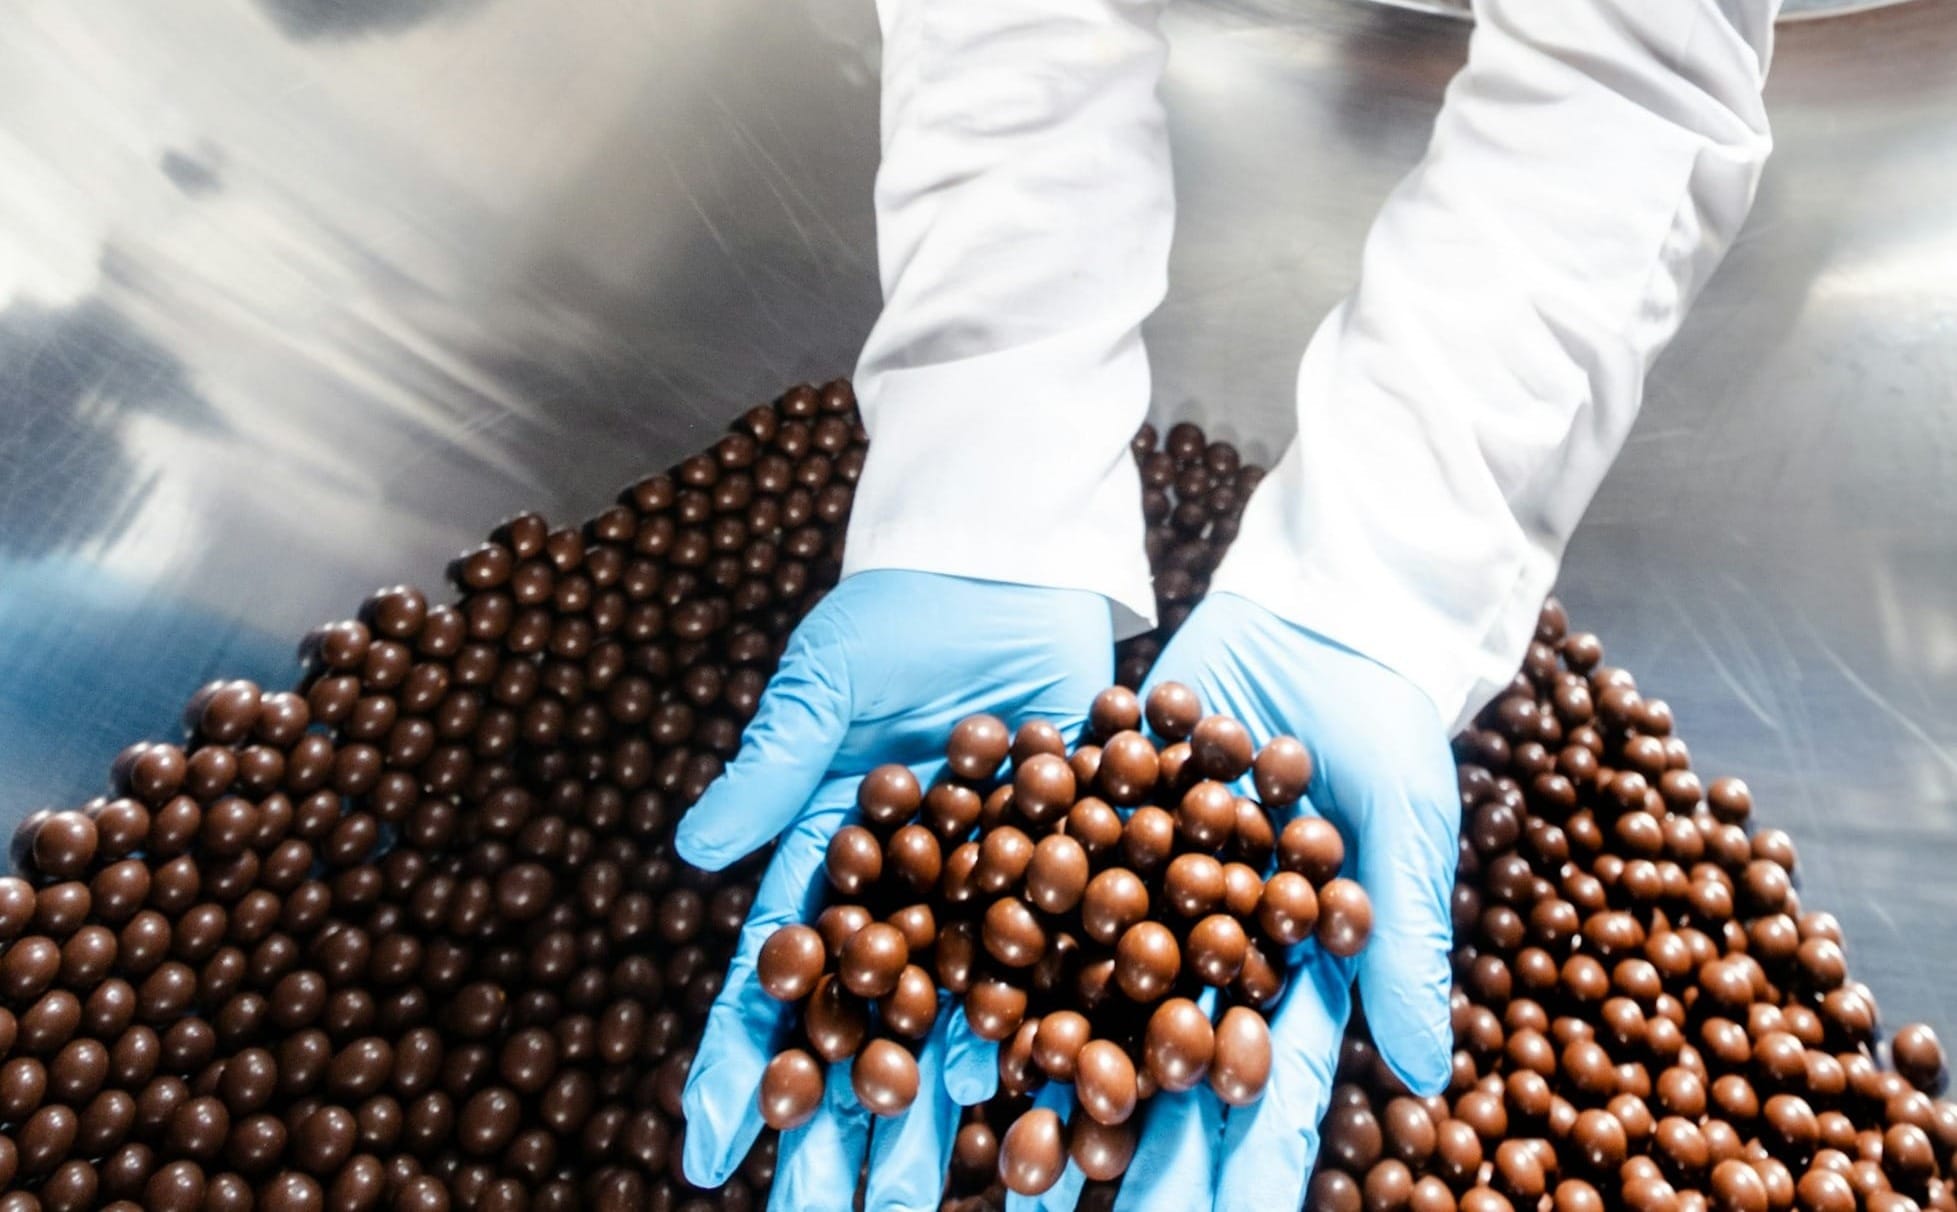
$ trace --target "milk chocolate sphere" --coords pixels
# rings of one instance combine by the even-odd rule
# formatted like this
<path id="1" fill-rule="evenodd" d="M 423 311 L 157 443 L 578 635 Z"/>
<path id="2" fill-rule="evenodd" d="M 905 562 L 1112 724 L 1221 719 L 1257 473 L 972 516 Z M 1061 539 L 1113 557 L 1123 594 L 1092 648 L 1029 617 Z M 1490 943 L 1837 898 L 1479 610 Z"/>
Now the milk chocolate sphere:
<path id="1" fill-rule="evenodd" d="M 1050 1189 L 1059 1179 L 1067 1158 L 1063 1126 L 1055 1112 L 1037 1107 L 1021 1115 L 1007 1131 L 1001 1141 L 999 1157 L 999 1176 L 1008 1189 L 1021 1196 L 1036 1196 Z"/>
<path id="2" fill-rule="evenodd" d="M 1262 1016 L 1248 1007 L 1232 1006 L 1216 1024 L 1214 1050 L 1209 1072 L 1210 1085 L 1220 1099 L 1233 1106 L 1245 1106 L 1261 1097 L 1271 1075 L 1272 1057 L 1270 1033 Z"/>
<path id="3" fill-rule="evenodd" d="M 1206 1077 L 1215 1054 L 1216 1036 L 1209 1018 L 1194 1002 L 1186 998 L 1172 998 L 1162 1002 L 1149 1017 L 1145 1033 L 1144 1054 L 1147 1071 L 1160 1089 L 1174 1093 L 1192 1089 Z"/>
<path id="4" fill-rule="evenodd" d="M 909 1108 L 918 1093 L 920 1077 L 915 1058 L 900 1045 L 884 1038 L 869 1042 L 856 1057 L 851 1069 L 852 1088 L 864 1108 L 879 1116 L 894 1116 Z"/>
<path id="5" fill-rule="evenodd" d="M 1113 1125 L 1124 1123 L 1134 1111 L 1138 1096 L 1136 1067 L 1120 1045 L 1107 1040 L 1093 1040 L 1080 1049 L 1075 1061 L 1075 1094 L 1081 1109 L 1088 1116 L 1104 1124 Z"/>
<path id="6" fill-rule="evenodd" d="M 909 950 L 903 936 L 895 927 L 883 922 L 872 922 L 855 932 L 843 946 L 838 962 L 839 981 L 848 992 L 863 998 L 881 997 L 894 989 L 909 959 Z"/>
<path id="7" fill-rule="evenodd" d="M 791 924 L 777 929 L 763 946 L 757 961 L 757 969 L 762 986 L 770 996 L 785 1001 L 795 1001 L 807 996 L 822 973 L 828 955 L 821 936 L 811 927 Z"/>
<path id="8" fill-rule="evenodd" d="M 1150 728 L 1165 741 L 1180 741 L 1186 739 L 1201 718 L 1202 706 L 1194 691 L 1182 683 L 1164 682 L 1154 687 L 1144 701 L 1145 717 Z"/>
<path id="9" fill-rule="evenodd" d="M 1011 744 L 1011 735 L 1004 722 L 991 715 L 976 715 L 965 719 L 955 726 L 947 743 L 946 753 L 950 770 L 960 778 L 979 780 L 991 777 L 1005 760 Z"/>

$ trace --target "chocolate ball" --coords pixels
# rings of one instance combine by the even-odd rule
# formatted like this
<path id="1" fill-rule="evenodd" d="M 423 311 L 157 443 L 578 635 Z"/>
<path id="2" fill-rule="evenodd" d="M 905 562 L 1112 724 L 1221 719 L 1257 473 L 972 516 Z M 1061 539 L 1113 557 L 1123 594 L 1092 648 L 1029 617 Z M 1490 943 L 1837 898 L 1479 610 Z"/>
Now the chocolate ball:
<path id="1" fill-rule="evenodd" d="M 814 1052 L 822 1059 L 833 1063 L 854 1054 L 861 1045 L 868 1029 L 867 1007 L 861 999 L 844 988 L 837 977 L 826 975 L 819 978 L 804 1007 L 804 1031 Z M 976 1033 L 979 1024 L 974 1018 L 973 1026 Z"/>
<path id="2" fill-rule="evenodd" d="M 824 970 L 827 950 L 820 934 L 810 927 L 791 924 L 776 929 L 764 944 L 757 958 L 757 973 L 762 987 L 770 996 L 783 1001 L 798 1001 L 807 996 Z"/>
<path id="3" fill-rule="evenodd" d="M 1069 1156 L 1085 1177 L 1094 1182 L 1113 1182 L 1124 1174 L 1133 1156 L 1137 1137 L 1133 1127 L 1125 1124 L 1111 1126 L 1086 1115 L 1071 1121 L 1067 1128 Z"/>
<path id="4" fill-rule="evenodd" d="M 909 1108 L 918 1093 L 920 1077 L 915 1058 L 901 1046 L 889 1040 L 880 1039 L 869 1042 L 855 1058 L 851 1071 L 852 1087 L 858 1099 L 866 1109 L 879 1116 L 894 1116 Z"/>
<path id="5" fill-rule="evenodd" d="M 990 778 L 1004 761 L 1010 749 L 1011 735 L 1004 722 L 991 715 L 975 715 L 960 721 L 953 729 L 946 747 L 948 768 L 958 777 L 974 781 Z"/>
<path id="6" fill-rule="evenodd" d="M 1258 921 L 1265 935 L 1280 946 L 1294 945 L 1311 936 L 1318 923 L 1321 911 L 1319 898 L 1306 878 L 1292 871 L 1279 871 L 1264 882 L 1258 910 Z"/>
<path id="7" fill-rule="evenodd" d="M 1228 986 L 1243 970 L 1249 951 L 1249 939 L 1242 926 L 1235 918 L 1224 914 L 1210 914 L 1192 927 L 1186 941 L 1190 967 L 1205 984 L 1220 987 Z"/>
<path id="8" fill-rule="evenodd" d="M 846 991 L 863 998 L 880 997 L 892 991 L 909 959 L 909 950 L 902 934 L 888 923 L 872 922 L 858 930 L 844 945 L 838 960 L 838 976 Z"/>
<path id="9" fill-rule="evenodd" d="M 1122 686 L 1115 686 L 1102 691 L 1096 695 L 1089 708 L 1089 727 L 1094 735 L 1104 739 L 1140 726 L 1142 715 L 1141 701 L 1132 689 Z"/>
<path id="10" fill-rule="evenodd" d="M 907 767 L 900 764 L 885 764 L 872 769 L 857 786 L 857 806 L 866 821 L 880 828 L 893 828 L 916 816 L 922 804 L 922 789 L 914 773 Z"/>
<path id="11" fill-rule="evenodd" d="M 963 1007 L 974 1034 L 982 1039 L 999 1042 L 1009 1038 L 1024 1020 L 1028 998 L 1025 990 L 997 979 L 981 978 L 973 982 L 963 1001 Z"/>
<path id="12" fill-rule="evenodd" d="M 1064 826 L 1065 835 L 1078 841 L 1091 858 L 1105 856 L 1116 848 L 1121 841 L 1124 826 L 1118 814 L 1104 801 L 1091 797 L 1086 797 L 1076 802 L 1070 810 Z"/>
<path id="13" fill-rule="evenodd" d="M 1073 769 L 1063 757 L 1050 753 L 1036 753 L 1016 765 L 1013 778 L 1014 806 L 1025 819 L 1035 824 L 1047 824 L 1059 820 L 1073 804 L 1076 792 L 1076 779 Z"/>
<path id="14" fill-rule="evenodd" d="M 1159 736 L 1168 741 L 1181 741 L 1188 738 L 1202 716 L 1200 701 L 1192 689 L 1178 682 L 1161 682 L 1151 690 L 1145 699 L 1145 716 L 1150 728 Z"/>
<path id="15" fill-rule="evenodd" d="M 982 803 L 977 793 L 970 788 L 957 783 L 941 782 L 932 787 L 923 799 L 922 820 L 944 844 L 952 844 L 963 839 L 979 819 Z"/>
<path id="16" fill-rule="evenodd" d="M 1130 927 L 1121 934 L 1116 946 L 1115 979 L 1122 991 L 1134 1002 L 1150 1002 L 1162 996 L 1174 982 L 1180 971 L 1181 959 L 1180 949 L 1172 933 L 1160 923 L 1145 921 Z"/>
<path id="17" fill-rule="evenodd" d="M 812 1118 L 821 1101 L 824 1088 L 823 1072 L 815 1058 L 801 1049 L 790 1049 L 777 1054 L 764 1069 L 759 1094 L 761 1114 L 766 1125 L 779 1131 L 786 1131 L 800 1126 Z"/>
<path id="18" fill-rule="evenodd" d="M 1252 767 L 1253 781 L 1259 799 L 1267 808 L 1276 809 L 1287 807 L 1301 798 L 1309 785 L 1313 771 L 1313 763 L 1305 746 L 1295 738 L 1282 736 L 1274 739 L 1257 752 Z"/>
<path id="19" fill-rule="evenodd" d="M 1913 1086 L 1934 1094 L 1939 1087 L 1943 1076 L 1945 1061 L 1940 1042 L 1932 1029 L 1925 1024 L 1909 1024 L 1897 1031 L 1891 1041 L 1891 1054 L 1898 1070 Z"/>
<path id="20" fill-rule="evenodd" d="M 844 944 L 859 930 L 870 923 L 872 919 L 867 909 L 859 905 L 834 905 L 826 909 L 818 916 L 815 928 L 822 938 L 827 955 L 831 958 L 839 957 Z"/>
<path id="21" fill-rule="evenodd" d="M 1023 901 L 1013 897 L 1003 897 L 996 900 L 988 907 L 984 916 L 981 937 L 987 951 L 996 961 L 1009 968 L 1028 968 L 1039 959 L 1047 946 L 1047 936 L 1031 908 Z"/>
<path id="22" fill-rule="evenodd" d="M 1037 1196 L 1049 1190 L 1059 1179 L 1066 1161 L 1063 1127 L 1056 1113 L 1044 1108 L 1036 1108 L 1021 1114 L 1007 1131 L 1000 1144 L 999 1159 L 999 1176 L 1008 1189 L 1021 1196 Z"/>
<path id="23" fill-rule="evenodd" d="M 1070 912 L 1083 898 L 1090 876 L 1090 860 L 1086 848 L 1071 835 L 1055 834 L 1040 839 L 1025 872 L 1026 898 L 1042 912 L 1056 916 Z"/>
<path id="24" fill-rule="evenodd" d="M 96 855 L 98 836 L 95 822 L 80 812 L 59 812 L 46 817 L 34 831 L 31 843 L 31 857 L 34 867 L 43 874 L 60 879 L 74 878 L 84 873 Z"/>
<path id="25" fill-rule="evenodd" d="M 1145 917 L 1149 908 L 1149 897 L 1146 887 L 1134 872 L 1125 868 L 1113 867 L 1096 874 L 1086 885 L 1081 905 L 1082 927 L 1095 942 L 1114 945 L 1126 931 Z M 4 975 L 4 960 L 0 960 L 0 975 Z"/>
<path id="26" fill-rule="evenodd" d="M 1319 913 L 1316 930 L 1317 941 L 1330 953 L 1343 957 L 1356 956 L 1364 947 L 1372 929 L 1372 907 L 1363 888 L 1354 880 L 1336 879 L 1324 885 L 1318 892 Z"/>
<path id="27" fill-rule="evenodd" d="M 1280 868 L 1301 874 L 1315 886 L 1322 886 L 1335 878 L 1344 862 L 1345 848 L 1343 839 L 1336 828 L 1321 817 L 1307 815 L 1296 818 L 1287 824 L 1279 836 L 1277 848 Z"/>
<path id="28" fill-rule="evenodd" d="M 1208 854 L 1186 853 L 1173 859 L 1166 870 L 1164 886 L 1169 907 L 1181 917 L 1193 919 L 1208 915 L 1221 906 L 1226 892 L 1226 883 L 1222 864 Z"/>
<path id="29" fill-rule="evenodd" d="M 1210 1086 L 1221 1100 L 1232 1106 L 1245 1106 L 1261 1097 L 1271 1075 L 1272 1056 L 1270 1035 L 1263 1016 L 1244 1006 L 1234 1006 L 1226 1010 L 1215 1029 L 1215 1045 L 1209 1076 Z"/>
<path id="30" fill-rule="evenodd" d="M 1718 1163 L 1713 1169 L 1708 1193 L 1711 1198 L 1711 1206 L 1721 1212 L 1767 1212 L 1770 1206 L 1767 1189 L 1758 1172 L 1751 1166 L 1737 1159 L 1728 1159 Z"/>
<path id="31" fill-rule="evenodd" d="M 882 848 L 875 835 L 862 826 L 845 825 L 831 839 L 825 857 L 825 868 L 831 885 L 844 896 L 861 896 L 874 886 L 882 874 L 883 864 Z"/>
<path id="32" fill-rule="evenodd" d="M 1075 1094 L 1081 1110 L 1094 1120 L 1111 1125 L 1124 1123 L 1134 1111 L 1138 1097 L 1137 1074 L 1134 1064 L 1120 1046 L 1110 1041 L 1097 1039 L 1089 1042 L 1080 1049 L 1075 1060 Z"/>
<path id="33" fill-rule="evenodd" d="M 1006 825 L 987 831 L 979 845 L 977 863 L 972 872 L 972 884 L 977 891 L 995 895 L 1017 887 L 1031 864 L 1036 849 L 1031 839 L 1017 827 Z"/>
<path id="34" fill-rule="evenodd" d="M 1059 1081 L 1072 1081 L 1075 1077 L 1079 1053 L 1092 1036 L 1087 1019 L 1078 1012 L 1070 1010 L 1056 1010 L 1039 1019 L 1032 1045 L 1033 1059 L 1050 1078 Z"/>
<path id="35" fill-rule="evenodd" d="M 1254 749 L 1249 732 L 1239 721 L 1223 715 L 1210 715 L 1199 720 L 1189 734 L 1192 757 L 1205 777 L 1228 783 L 1240 777 L 1252 767 Z"/>
<path id="36" fill-rule="evenodd" d="M 895 988 L 878 1000 L 878 1010 L 884 1025 L 895 1034 L 908 1039 L 920 1039 L 929 1034 L 937 1019 L 938 1001 L 936 984 L 922 967 L 910 963 L 901 973 Z"/>
<path id="37" fill-rule="evenodd" d="M 1236 798 L 1223 783 L 1207 779 L 1194 785 L 1183 795 L 1174 818 L 1175 831 L 1190 846 L 1213 851 L 1223 846 L 1233 835 L 1237 813 Z M 1152 870 L 1168 857 L 1165 846 L 1158 856 L 1152 847 L 1146 860 L 1131 854 L 1130 859 L 1138 868 Z M 1136 832 L 1135 821 L 1149 810 L 1143 809 L 1130 819 L 1128 831 L 1131 838 Z"/>
<path id="38" fill-rule="evenodd" d="M 1155 788 L 1160 776 L 1160 760 L 1155 746 L 1136 731 L 1121 731 L 1109 736 L 1103 745 L 1096 780 L 1097 787 L 1112 803 L 1125 806 L 1138 804 Z"/>
<path id="39" fill-rule="evenodd" d="M 1193 1089 L 1207 1074 L 1215 1052 L 1216 1036 L 1208 1017 L 1191 999 L 1171 998 L 1161 1003 L 1150 1016 L 1146 1029 L 1143 1053 L 1147 1070 L 1161 1090 L 1177 1092 Z"/>

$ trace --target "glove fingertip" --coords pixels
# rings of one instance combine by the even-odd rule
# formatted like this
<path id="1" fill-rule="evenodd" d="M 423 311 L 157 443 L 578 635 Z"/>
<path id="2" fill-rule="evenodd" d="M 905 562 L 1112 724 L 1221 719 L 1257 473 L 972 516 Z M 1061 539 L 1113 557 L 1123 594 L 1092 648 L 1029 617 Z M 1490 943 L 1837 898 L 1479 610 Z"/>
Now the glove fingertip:
<path id="1" fill-rule="evenodd" d="M 721 1187 L 732 1174 L 734 1166 L 727 1158 L 728 1151 L 720 1134 L 709 1127 L 712 1122 L 705 1098 L 690 1080 L 682 1096 L 683 1113 L 689 1129 L 683 1136 L 682 1169 L 689 1183 L 704 1190 Z"/>
<path id="2" fill-rule="evenodd" d="M 705 836 L 706 830 L 704 825 L 690 827 L 689 819 L 683 819 L 675 830 L 674 841 L 675 852 L 686 864 L 704 871 L 715 872 L 722 870 L 733 861 L 733 857 L 726 854 L 724 849 Z"/>
<path id="3" fill-rule="evenodd" d="M 988 1100 L 996 1094 L 998 1083 L 998 1044 L 982 1039 L 972 1032 L 963 1010 L 959 1008 L 950 1012 L 943 1079 L 946 1092 L 961 1106 L 973 1106 Z"/>
<path id="4" fill-rule="evenodd" d="M 1374 1041 L 1381 1055 L 1394 1075 L 1418 1097 L 1430 1097 L 1446 1090 L 1452 1074 L 1452 1032 L 1445 1015 L 1444 998 L 1440 1025 L 1420 1021 L 1384 1022 L 1369 1016 Z"/>
<path id="5" fill-rule="evenodd" d="M 793 802 L 777 802 L 783 797 L 759 785 L 737 765 L 712 784 L 679 820 L 674 829 L 674 849 L 690 865 L 708 871 L 718 871 L 756 851 L 779 834 L 792 821 L 807 799 L 798 791 L 788 798 Z"/>
<path id="6" fill-rule="evenodd" d="M 1182 1093 L 1161 1093 L 1152 1099 L 1136 1150 L 1115 1199 L 1115 1212 L 1154 1212 L 1188 1208 L 1195 1193 L 1206 1199 L 1216 1186 L 1223 1119 L 1221 1105 L 1205 1086 Z"/>
<path id="7" fill-rule="evenodd" d="M 1038 1196 L 1024 1196 L 1008 1192 L 1005 1204 L 1006 1212 L 1069 1212 L 1077 1207 L 1087 1178 L 1076 1163 L 1068 1160 L 1060 1177 L 1051 1188 Z"/>
<path id="8" fill-rule="evenodd" d="M 1451 1079 L 1453 1038 L 1449 1000 L 1449 970 L 1444 955 L 1432 962 L 1392 963 L 1386 956 L 1362 965 L 1359 982 L 1369 1027 L 1378 1051 L 1396 1077 L 1418 1096 L 1425 1097 L 1440 1093 Z"/>

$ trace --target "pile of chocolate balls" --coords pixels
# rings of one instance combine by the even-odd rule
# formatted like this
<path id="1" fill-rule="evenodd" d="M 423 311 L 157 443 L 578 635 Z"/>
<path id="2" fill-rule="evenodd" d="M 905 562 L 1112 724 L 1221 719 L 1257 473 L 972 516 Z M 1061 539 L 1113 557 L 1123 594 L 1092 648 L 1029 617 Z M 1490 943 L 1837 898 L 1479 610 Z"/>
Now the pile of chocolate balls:
<path id="1" fill-rule="evenodd" d="M 775 1148 L 770 1134 L 723 1190 L 696 1192 L 679 1173 L 680 1096 L 697 1038 L 750 905 L 758 863 L 713 876 L 686 868 L 670 852 L 672 825 L 732 756 L 791 629 L 833 581 L 865 440 L 847 383 L 797 388 L 744 416 L 709 450 L 639 483 L 585 525 L 554 529 L 533 513 L 513 518 L 450 569 L 461 596 L 447 605 L 405 586 L 374 594 L 357 619 L 320 628 L 303 645 L 307 673 L 296 692 L 220 682 L 190 701 L 185 741 L 134 745 L 114 762 L 112 796 L 25 822 L 17 837 L 17 877 L 0 882 L 0 1209 L 400 1209 L 743 1208 L 763 1205 Z"/>
<path id="2" fill-rule="evenodd" d="M 1070 752 L 1052 723 L 1031 719 L 1014 731 L 990 714 L 962 720 L 947 739 L 945 777 L 925 792 L 906 766 L 876 768 L 858 788 L 859 821 L 836 832 L 824 863 L 834 900 L 813 925 L 788 924 L 771 935 L 759 956 L 759 980 L 773 997 L 800 1004 L 803 1043 L 774 1057 L 758 1092 L 765 1122 L 785 1130 L 812 1116 L 824 1090 L 820 1062 L 851 1058 L 855 1096 L 875 1115 L 901 1114 L 918 1094 L 919 1070 L 905 1043 L 927 1035 L 937 1018 L 939 986 L 960 1000 L 974 1035 L 1000 1043 L 1001 1089 L 1026 1096 L 1047 1080 L 1071 1083 L 1079 1114 L 1065 1127 L 1050 1108 L 1018 1114 L 998 1150 L 998 1175 L 1010 1191 L 1040 1195 L 1056 1183 L 1069 1155 L 1091 1180 L 1117 1180 L 1133 1155 L 1135 1112 L 1156 1090 L 1186 1091 L 1205 1081 L 1227 1104 L 1246 1105 L 1261 1096 L 1271 1070 L 1271 1043 L 1263 1014 L 1284 987 L 1275 958 L 1309 937 L 1340 956 L 1357 954 L 1370 931 L 1371 905 L 1357 883 L 1337 877 L 1346 853 L 1339 831 L 1321 818 L 1299 814 L 1277 831 L 1272 814 L 1289 814 L 1311 779 L 1311 758 L 1299 740 L 1279 736 L 1258 750 L 1240 721 L 1204 713 L 1190 688 L 1170 681 L 1153 688 L 1145 706 L 1132 690 L 1116 685 L 1093 700 L 1087 738 Z M 1219 1016 L 1197 1005 L 1207 989 L 1225 999 Z M 1230 784 L 1249 775 L 1257 798 L 1234 794 Z"/>
<path id="3" fill-rule="evenodd" d="M 639 483 L 581 527 L 516 516 L 453 566 L 453 603 L 399 586 L 305 640 L 306 676 L 291 691 L 223 681 L 194 696 L 181 741 L 134 744 L 114 761 L 109 795 L 24 822 L 0 893 L 0 1212 L 97 1208 L 245 1212 L 759 1208 L 773 1174 L 772 1131 L 723 1189 L 696 1191 L 680 1175 L 680 1092 L 765 858 L 708 875 L 671 854 L 671 826 L 731 758 L 792 628 L 834 581 L 865 441 L 848 384 L 836 381 L 747 412 L 713 448 Z M 1730 780 L 1699 788 L 1670 720 L 1551 608 L 1522 677 L 1461 741 L 1464 839 L 1458 925 L 1457 1082 L 1444 1099 L 1412 1100 L 1397 1090 L 1354 1028 L 1310 1200 L 1327 1209 L 1558 1207 L 1948 1209 L 1957 1109 L 1933 1099 L 1943 1054 L 1927 1028 L 1876 1041 L 1874 998 L 1847 980 L 1833 921 L 1796 906 L 1786 837 L 1744 830 L 1748 799 Z M 1004 1044 L 1004 1089 L 959 1129 L 948 1206 L 998 1206 L 1001 1141 L 1019 1123 L 1039 1178 L 1068 1143 L 1056 1120 L 1024 1119 L 1035 1082 L 1068 1072 L 1099 1036 L 1133 1068 L 1136 1097 L 1163 1083 L 1146 1044 L 1152 1016 L 1227 969 L 1235 940 L 1196 942 L 1197 918 L 1149 904 L 1180 958 L 1153 1002 L 1134 1002 L 1085 914 L 1089 884 L 1170 838 L 1159 885 L 1168 899 L 1183 802 L 1141 797 L 1112 849 L 1092 850 L 1080 908 L 1053 915 L 1020 883 L 1024 914 L 977 887 L 985 842 L 1011 827 L 1038 853 L 1055 836 L 1086 843 L 1115 767 L 1151 760 L 1105 722 L 1131 710 L 1110 694 L 1089 743 L 1067 755 L 1037 730 L 983 738 L 1016 760 L 1010 782 L 961 775 L 917 794 L 917 824 L 865 822 L 882 868 L 924 862 L 923 834 L 944 858 L 914 899 L 865 920 L 883 872 L 814 927 L 836 1007 L 876 1006 L 852 1049 L 848 1014 L 807 1038 L 819 1056 L 855 1054 L 873 1106 L 902 1102 L 909 1042 L 969 957 L 961 1000 Z M 1189 424 L 1135 440 L 1163 627 L 1118 648 L 1118 680 L 1133 687 L 1202 592 L 1261 473 Z M 1272 875 L 1253 915 L 1226 876 L 1222 905 L 1246 936 L 1244 965 L 1217 991 L 1251 1018 L 1279 989 L 1266 944 L 1304 917 L 1263 913 Z M 1065 766 L 1078 792 L 1043 831 L 1016 801 L 1023 770 L 1058 780 Z M 1073 1157 L 1110 1174 L 1138 1115 L 1087 1148 L 1073 1129 Z M 1255 871 L 1232 800 L 1229 839 L 1207 857 Z M 1139 937 L 1128 981 L 1166 974 L 1153 931 Z M 977 838 L 933 831 L 973 804 L 942 786 L 973 793 Z M 1185 744 L 1157 725 L 1155 787 Z M 890 813 L 913 792 L 894 773 L 869 792 Z M 1299 867 L 1326 930 L 1330 883 Z M 863 839 L 851 835 L 831 868 L 848 877 Z"/>
<path id="4" fill-rule="evenodd" d="M 1664 701 L 1642 696 L 1629 672 L 1605 665 L 1597 636 L 1572 631 L 1555 601 L 1545 606 L 1521 673 L 1456 742 L 1463 822 L 1455 911 L 1454 1077 L 1445 1095 L 1419 1100 L 1397 1086 L 1361 1030 L 1348 1036 L 1307 1206 L 1319 1212 L 1486 1212 L 1546 1208 L 1561 1212 L 1781 1212 L 1882 1212 L 1956 1208 L 1957 1105 L 1939 1100 L 1945 1056 L 1929 1027 L 1908 1025 L 1880 1046 L 1874 995 L 1848 978 L 1839 925 L 1828 913 L 1804 909 L 1793 885 L 1794 847 L 1780 830 L 1747 828 L 1754 808 L 1746 785 L 1729 777 L 1702 783 Z"/>

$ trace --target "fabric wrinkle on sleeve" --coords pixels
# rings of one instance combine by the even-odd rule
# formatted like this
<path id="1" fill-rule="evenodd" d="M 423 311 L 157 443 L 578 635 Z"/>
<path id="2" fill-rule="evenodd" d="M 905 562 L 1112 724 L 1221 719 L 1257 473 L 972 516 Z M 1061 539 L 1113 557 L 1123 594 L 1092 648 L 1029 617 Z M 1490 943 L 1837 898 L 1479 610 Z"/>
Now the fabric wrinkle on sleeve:
<path id="1" fill-rule="evenodd" d="M 1451 84 L 1426 156 L 1390 197 L 1367 239 L 1358 287 L 1318 328 L 1299 367 L 1296 437 L 1247 509 L 1239 539 L 1212 582 L 1378 660 L 1415 681 L 1456 728 L 1508 682 L 1524 653 L 1568 539 L 1635 421 L 1647 371 L 1740 231 L 1771 143 L 1761 97 L 1777 0 L 1571 0 L 1482 0 L 1467 65 Z"/>
<path id="2" fill-rule="evenodd" d="M 854 383 L 872 443 L 851 514 L 843 572 L 897 568 L 1096 591 L 1109 599 L 1121 636 L 1154 624 L 1154 598 L 1143 543 L 1139 477 L 1128 446 L 1149 408 L 1150 376 L 1139 327 L 1165 294 L 1174 207 L 1166 124 L 1157 90 L 1168 51 L 1157 26 L 1163 0 L 879 0 L 884 39 L 883 149 L 875 196 L 884 307 L 860 357 Z"/>

